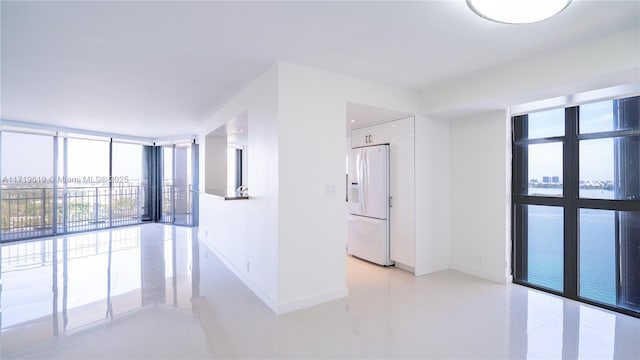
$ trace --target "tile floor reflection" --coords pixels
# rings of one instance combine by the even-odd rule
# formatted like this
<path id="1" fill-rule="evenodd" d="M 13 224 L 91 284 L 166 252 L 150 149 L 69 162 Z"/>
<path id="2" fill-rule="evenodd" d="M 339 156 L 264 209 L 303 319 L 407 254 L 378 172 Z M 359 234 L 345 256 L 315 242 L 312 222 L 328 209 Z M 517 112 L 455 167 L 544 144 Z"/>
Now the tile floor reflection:
<path id="1" fill-rule="evenodd" d="M 279 316 L 275 315 L 222 264 L 213 253 L 195 239 L 196 229 L 157 224 L 147 224 L 125 228 L 1 245 L 1 339 L 0 358 L 392 358 L 607 358 L 640 359 L 640 319 L 610 312 L 516 285 L 500 285 L 452 271 L 446 271 L 417 278 L 399 269 L 383 268 L 347 257 L 348 298 Z"/>

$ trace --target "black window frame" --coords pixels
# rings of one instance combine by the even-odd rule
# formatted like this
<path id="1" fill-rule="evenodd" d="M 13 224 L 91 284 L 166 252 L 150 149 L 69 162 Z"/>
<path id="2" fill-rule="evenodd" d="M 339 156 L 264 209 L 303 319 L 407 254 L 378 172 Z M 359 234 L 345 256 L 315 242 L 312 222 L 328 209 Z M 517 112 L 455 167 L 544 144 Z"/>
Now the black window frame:
<path id="1" fill-rule="evenodd" d="M 617 200 L 584 198 L 580 198 L 579 169 L 580 140 L 630 138 L 640 138 L 640 129 L 632 130 L 619 130 L 580 134 L 579 130 L 580 118 L 580 106 L 565 107 L 564 115 L 565 135 L 542 138 L 529 139 L 527 135 L 528 123 L 528 114 L 511 116 L 512 146 L 512 264 L 513 283 L 519 284 L 635 317 L 640 317 L 640 309 L 636 310 L 603 303 L 581 297 L 579 293 L 579 209 L 593 209 L 619 211 L 640 211 L 640 198 Z M 563 209 L 564 238 L 563 290 L 559 291 L 528 282 L 527 245 L 527 207 L 522 205 L 536 205 L 560 207 Z M 563 143 L 563 194 L 559 196 L 529 195 L 522 191 L 524 186 L 528 186 L 528 144 Z M 616 299 L 620 299 L 621 294 L 620 259 L 620 244 L 616 242 Z M 627 101 L 635 112 L 633 116 L 639 116 L 640 96 L 612 99 L 616 101 Z M 640 159 L 635 159 L 636 165 Z"/>

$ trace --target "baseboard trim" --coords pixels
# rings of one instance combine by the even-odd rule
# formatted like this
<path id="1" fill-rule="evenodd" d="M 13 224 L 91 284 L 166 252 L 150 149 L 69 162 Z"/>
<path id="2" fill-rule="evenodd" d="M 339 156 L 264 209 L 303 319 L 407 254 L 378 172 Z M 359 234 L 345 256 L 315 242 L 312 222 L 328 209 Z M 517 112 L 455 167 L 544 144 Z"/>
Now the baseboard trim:
<path id="1" fill-rule="evenodd" d="M 266 305 L 276 314 L 279 315 L 309 307 L 326 302 L 343 298 L 348 296 L 348 290 L 346 287 L 329 291 L 315 295 L 301 298 L 285 303 L 280 303 L 274 300 L 269 296 L 247 276 L 242 270 L 238 268 L 199 233 L 198 238 L 209 250 L 221 260 L 226 267 Z"/>
<path id="2" fill-rule="evenodd" d="M 457 263 L 450 263 L 450 269 L 458 271 L 474 276 L 478 277 L 498 283 L 504 284 L 512 282 L 507 275 L 500 276 L 489 272 L 485 269 L 474 266 L 470 266 L 465 264 Z"/>
<path id="3" fill-rule="evenodd" d="M 221 253 L 205 238 L 199 233 L 198 238 L 202 244 L 204 244 L 207 248 L 209 250 L 220 259 L 227 268 L 264 303 L 275 313 L 279 315 L 279 304 L 269 296 L 258 286 L 228 259 Z"/>
<path id="4" fill-rule="evenodd" d="M 343 298 L 348 296 L 348 290 L 345 286 L 344 288 L 335 289 L 330 291 L 315 295 L 301 298 L 283 304 L 279 304 L 277 313 L 278 315 L 302 309 L 321 304 L 327 302 Z"/>
<path id="5" fill-rule="evenodd" d="M 415 275 L 415 268 L 411 266 L 395 261 L 395 267 L 400 269 L 411 273 Z"/>
<path id="6" fill-rule="evenodd" d="M 450 269 L 449 265 L 447 263 L 447 266 L 443 267 L 439 267 L 426 269 L 420 268 L 416 269 L 415 273 L 414 273 L 416 277 L 427 275 L 433 273 L 442 271 Z"/>

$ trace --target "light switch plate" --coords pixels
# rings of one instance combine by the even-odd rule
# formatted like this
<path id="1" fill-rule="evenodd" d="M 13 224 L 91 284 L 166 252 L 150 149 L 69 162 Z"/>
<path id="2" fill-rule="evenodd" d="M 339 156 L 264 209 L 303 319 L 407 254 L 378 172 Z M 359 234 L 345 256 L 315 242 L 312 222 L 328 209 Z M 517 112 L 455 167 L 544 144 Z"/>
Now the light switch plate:
<path id="1" fill-rule="evenodd" d="M 326 195 L 332 196 L 336 195 L 336 188 L 335 184 L 327 184 L 326 187 Z"/>

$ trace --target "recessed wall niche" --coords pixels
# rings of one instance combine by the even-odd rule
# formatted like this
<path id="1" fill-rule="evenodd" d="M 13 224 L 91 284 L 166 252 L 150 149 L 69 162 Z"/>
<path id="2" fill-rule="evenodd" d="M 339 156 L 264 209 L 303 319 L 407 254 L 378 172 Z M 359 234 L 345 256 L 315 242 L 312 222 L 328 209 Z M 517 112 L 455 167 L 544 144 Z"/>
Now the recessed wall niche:
<path id="1" fill-rule="evenodd" d="M 238 197 L 238 188 L 242 186 L 246 189 L 248 175 L 247 171 L 248 157 L 248 112 L 246 111 L 239 115 L 230 119 L 219 127 L 208 134 L 205 139 L 205 192 L 214 195 L 227 198 L 231 198 Z"/>

